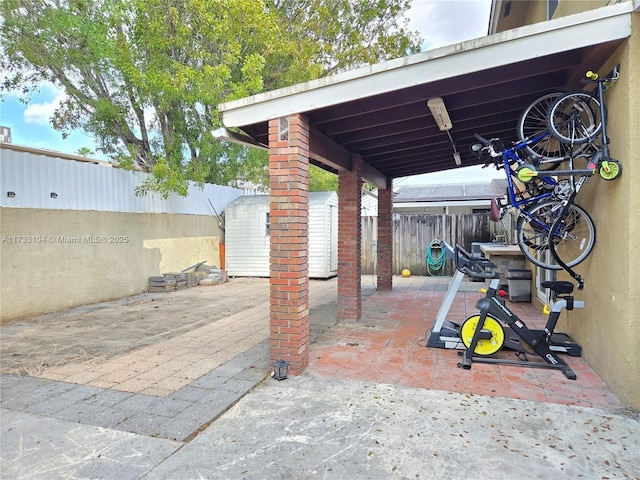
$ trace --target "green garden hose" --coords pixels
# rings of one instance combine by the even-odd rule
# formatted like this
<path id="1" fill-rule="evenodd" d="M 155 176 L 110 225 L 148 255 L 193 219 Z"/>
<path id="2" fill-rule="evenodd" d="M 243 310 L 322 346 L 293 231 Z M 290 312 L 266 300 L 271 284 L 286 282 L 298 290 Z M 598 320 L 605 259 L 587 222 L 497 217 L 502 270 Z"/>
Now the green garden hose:
<path id="1" fill-rule="evenodd" d="M 429 275 L 434 276 L 436 272 L 444 267 L 446 260 L 445 250 L 441 246 L 441 241 L 436 239 L 429 244 L 427 248 L 427 259 L 426 261 L 427 271 Z"/>

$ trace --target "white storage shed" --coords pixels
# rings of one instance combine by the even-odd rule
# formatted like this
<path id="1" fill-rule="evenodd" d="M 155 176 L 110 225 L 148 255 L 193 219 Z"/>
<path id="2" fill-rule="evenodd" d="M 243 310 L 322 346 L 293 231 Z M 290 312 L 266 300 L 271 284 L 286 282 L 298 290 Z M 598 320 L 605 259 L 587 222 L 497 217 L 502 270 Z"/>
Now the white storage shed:
<path id="1" fill-rule="evenodd" d="M 269 195 L 251 195 L 240 197 L 228 204 L 225 213 L 225 267 L 229 276 L 259 277 L 269 277 L 270 245 Z M 337 275 L 337 236 L 338 214 L 338 198 L 336 192 L 310 192 L 309 197 L 309 278 L 329 278 Z"/>

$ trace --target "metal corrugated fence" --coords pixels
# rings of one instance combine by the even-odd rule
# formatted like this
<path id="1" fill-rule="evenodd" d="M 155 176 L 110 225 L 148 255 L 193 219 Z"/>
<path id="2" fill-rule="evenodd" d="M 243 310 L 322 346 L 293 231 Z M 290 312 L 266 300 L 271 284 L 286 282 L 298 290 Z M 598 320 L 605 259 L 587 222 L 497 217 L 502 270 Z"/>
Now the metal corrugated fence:
<path id="1" fill-rule="evenodd" d="M 111 167 L 107 162 L 93 162 L 77 157 L 4 144 L 0 147 L 0 206 L 5 207 L 82 210 L 209 215 L 221 214 L 228 203 L 247 192 L 236 188 L 206 184 L 201 189 L 194 182 L 190 186 L 188 196 L 171 195 L 166 199 L 152 192 L 144 196 L 135 196 L 135 188 L 143 183 L 148 174 Z"/>

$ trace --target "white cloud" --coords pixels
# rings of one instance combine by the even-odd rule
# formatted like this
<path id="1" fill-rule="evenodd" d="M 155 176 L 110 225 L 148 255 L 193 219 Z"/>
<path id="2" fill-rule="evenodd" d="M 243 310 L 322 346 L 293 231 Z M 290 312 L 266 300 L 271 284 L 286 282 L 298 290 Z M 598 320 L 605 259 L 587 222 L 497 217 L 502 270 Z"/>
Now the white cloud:
<path id="1" fill-rule="evenodd" d="M 409 28 L 420 32 L 424 40 L 423 49 L 431 49 L 460 42 L 466 40 L 483 36 L 487 34 L 491 0 L 414 0 L 408 15 L 410 19 Z"/>
<path id="2" fill-rule="evenodd" d="M 65 98 L 65 93 L 60 92 L 51 102 L 35 103 L 30 104 L 25 110 L 23 115 L 25 124 L 49 125 L 51 116 L 52 116 L 54 111 L 58 108 Z"/>
<path id="3" fill-rule="evenodd" d="M 50 119 L 54 112 L 66 98 L 66 94 L 50 82 L 45 82 L 39 87 L 39 91 L 26 108 L 23 113 L 23 120 L 25 124 L 48 126 L 50 125 Z"/>

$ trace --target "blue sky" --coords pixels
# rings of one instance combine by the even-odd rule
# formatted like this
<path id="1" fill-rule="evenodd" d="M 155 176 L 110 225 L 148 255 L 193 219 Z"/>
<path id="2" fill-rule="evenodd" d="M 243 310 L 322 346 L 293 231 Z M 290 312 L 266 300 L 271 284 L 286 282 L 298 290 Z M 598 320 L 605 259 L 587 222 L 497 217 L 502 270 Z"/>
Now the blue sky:
<path id="1" fill-rule="evenodd" d="M 62 134 L 54 130 L 51 126 L 49 119 L 53 111 L 59 103 L 63 94 L 51 84 L 43 84 L 38 95 L 34 95 L 28 105 L 21 103 L 17 94 L 9 94 L 0 104 L 0 125 L 12 128 L 12 143 L 35 148 L 53 150 L 70 154 L 77 153 L 78 149 L 85 147 L 95 150 L 93 138 L 79 131 L 72 133 L 67 139 L 63 139 Z M 98 153 L 95 158 L 107 158 Z"/>
<path id="2" fill-rule="evenodd" d="M 96 147 L 92 138 L 80 131 L 75 132 L 66 139 L 51 127 L 49 119 L 56 107 L 63 98 L 63 94 L 52 85 L 45 84 L 37 95 L 33 96 L 29 105 L 23 105 L 16 94 L 9 94 L 0 104 L 0 125 L 12 128 L 12 143 L 42 149 L 47 149 L 70 154 L 77 153 L 78 149 L 85 147 L 95 151 Z M 409 29 L 420 31 L 424 39 L 423 50 L 430 49 L 486 35 L 491 1 L 487 0 L 414 0 L 409 15 Z M 99 151 L 91 157 L 99 159 L 107 159 Z M 456 170 L 459 182 L 460 170 Z M 421 181 L 417 177 L 410 182 Z M 477 173 L 470 174 L 477 177 Z"/>

